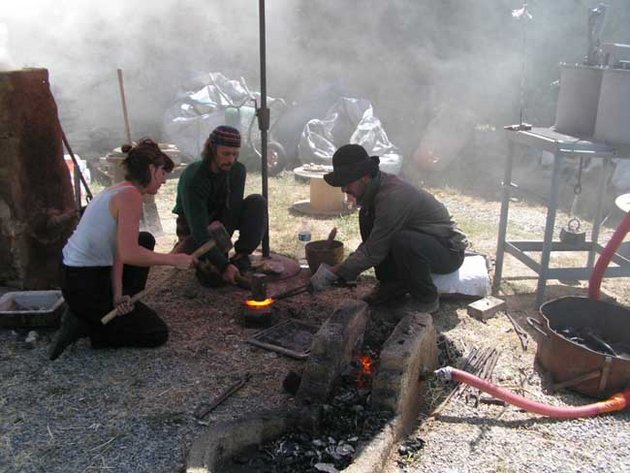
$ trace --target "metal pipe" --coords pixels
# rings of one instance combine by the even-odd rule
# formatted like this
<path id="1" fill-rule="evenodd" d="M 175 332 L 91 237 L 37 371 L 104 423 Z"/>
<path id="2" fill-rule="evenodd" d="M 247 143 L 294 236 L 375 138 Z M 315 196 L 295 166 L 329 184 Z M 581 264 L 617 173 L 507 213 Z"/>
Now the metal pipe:
<path id="1" fill-rule="evenodd" d="M 265 4 L 265 0 L 259 0 L 259 23 L 260 45 L 260 73 L 261 95 L 261 103 L 260 107 L 256 112 L 258 119 L 259 128 L 261 133 L 261 163 L 262 193 L 266 203 L 266 215 L 268 215 L 268 209 L 267 144 L 267 134 L 269 127 L 269 110 L 267 106 L 266 75 L 266 49 Z M 263 257 L 268 257 L 270 252 L 269 247 L 269 227 L 267 218 L 265 222 L 264 234 L 262 241 L 262 253 Z"/>
<path id="2" fill-rule="evenodd" d="M 619 225 L 606 245 L 594 267 L 588 286 L 588 294 L 591 299 L 598 300 L 600 299 L 600 291 L 601 283 L 610 262 L 612 258 L 623 241 L 626 235 L 630 230 L 630 212 L 628 212 L 625 218 Z"/>

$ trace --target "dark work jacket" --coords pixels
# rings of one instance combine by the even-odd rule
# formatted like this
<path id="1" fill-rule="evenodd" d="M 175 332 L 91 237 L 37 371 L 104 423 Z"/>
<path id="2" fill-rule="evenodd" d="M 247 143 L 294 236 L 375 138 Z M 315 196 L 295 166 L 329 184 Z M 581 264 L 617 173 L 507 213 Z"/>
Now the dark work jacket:
<path id="1" fill-rule="evenodd" d="M 466 237 L 456 226 L 445 206 L 427 191 L 418 188 L 394 175 L 380 171 L 370 182 L 360 202 L 359 223 L 363 242 L 359 246 L 338 268 L 338 275 L 347 280 L 353 280 L 362 272 L 381 263 L 391 251 L 392 237 L 403 229 L 434 236 L 445 244 L 451 251 L 463 252 L 468 244 Z"/>

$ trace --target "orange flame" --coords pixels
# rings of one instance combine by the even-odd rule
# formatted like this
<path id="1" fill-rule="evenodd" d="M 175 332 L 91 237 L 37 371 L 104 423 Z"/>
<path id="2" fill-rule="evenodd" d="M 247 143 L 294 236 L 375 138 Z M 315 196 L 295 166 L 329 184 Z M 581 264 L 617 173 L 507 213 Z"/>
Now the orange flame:
<path id="1" fill-rule="evenodd" d="M 267 307 L 273 304 L 275 299 L 271 298 L 266 298 L 265 300 L 261 301 L 253 300 L 251 299 L 245 300 L 245 305 L 252 308 L 260 308 Z"/>
<path id="2" fill-rule="evenodd" d="M 361 364 L 362 368 L 362 370 L 361 374 L 367 376 L 372 376 L 374 372 L 374 364 L 372 359 L 368 354 L 360 356 L 359 360 Z"/>

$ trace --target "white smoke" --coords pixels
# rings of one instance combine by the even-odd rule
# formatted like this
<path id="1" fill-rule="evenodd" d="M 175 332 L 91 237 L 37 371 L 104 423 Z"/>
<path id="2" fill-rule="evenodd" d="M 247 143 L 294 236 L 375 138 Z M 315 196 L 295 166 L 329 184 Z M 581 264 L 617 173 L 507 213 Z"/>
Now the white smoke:
<path id="1" fill-rule="evenodd" d="M 532 16 L 524 50 L 520 25 L 512 17 L 512 11 L 523 6 L 522 0 L 494 0 L 486 2 L 463 2 L 459 0 L 266 0 L 268 94 L 294 100 L 311 91 L 335 85 L 354 96 L 371 100 L 391 140 L 409 157 L 417 147 L 427 127 L 447 104 L 452 111 L 460 108 L 467 118 L 472 111 L 480 122 L 500 126 L 518 121 L 521 95 L 521 62 L 526 58 L 526 119 L 545 126 L 553 123 L 554 91 L 551 83 L 558 78 L 557 64 L 561 61 L 580 62 L 586 51 L 586 11 L 598 4 L 597 0 L 541 0 L 528 2 Z M 207 1 L 49 0 L 3 1 L 0 22 L 8 29 L 8 41 L 0 28 L 0 58 L 12 57 L 14 67 L 47 67 L 65 129 L 74 139 L 87 141 L 100 132 L 111 147 L 124 142 L 124 130 L 116 70 L 123 69 L 132 135 L 158 135 L 163 112 L 181 91 L 190 90 L 207 72 L 220 72 L 231 78 L 244 77 L 252 89 L 259 89 L 259 3 L 254 0 Z M 627 0 L 610 0 L 604 40 L 629 43 L 630 8 Z"/>

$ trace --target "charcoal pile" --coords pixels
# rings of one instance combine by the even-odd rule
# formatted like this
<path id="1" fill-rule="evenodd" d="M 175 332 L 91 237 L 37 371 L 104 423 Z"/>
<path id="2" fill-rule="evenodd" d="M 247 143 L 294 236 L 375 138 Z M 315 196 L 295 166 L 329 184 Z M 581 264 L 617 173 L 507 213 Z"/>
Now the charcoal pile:
<path id="1" fill-rule="evenodd" d="M 230 473 L 285 473 L 318 472 L 334 473 L 348 467 L 363 444 L 372 439 L 392 417 L 393 413 L 387 411 L 372 409 L 369 403 L 370 397 L 370 388 L 362 386 L 356 374 L 343 376 L 338 386 L 333 392 L 329 403 L 321 406 L 321 420 L 316 432 L 291 432 L 272 442 L 258 447 L 254 447 L 232 458 L 221 470 Z"/>

